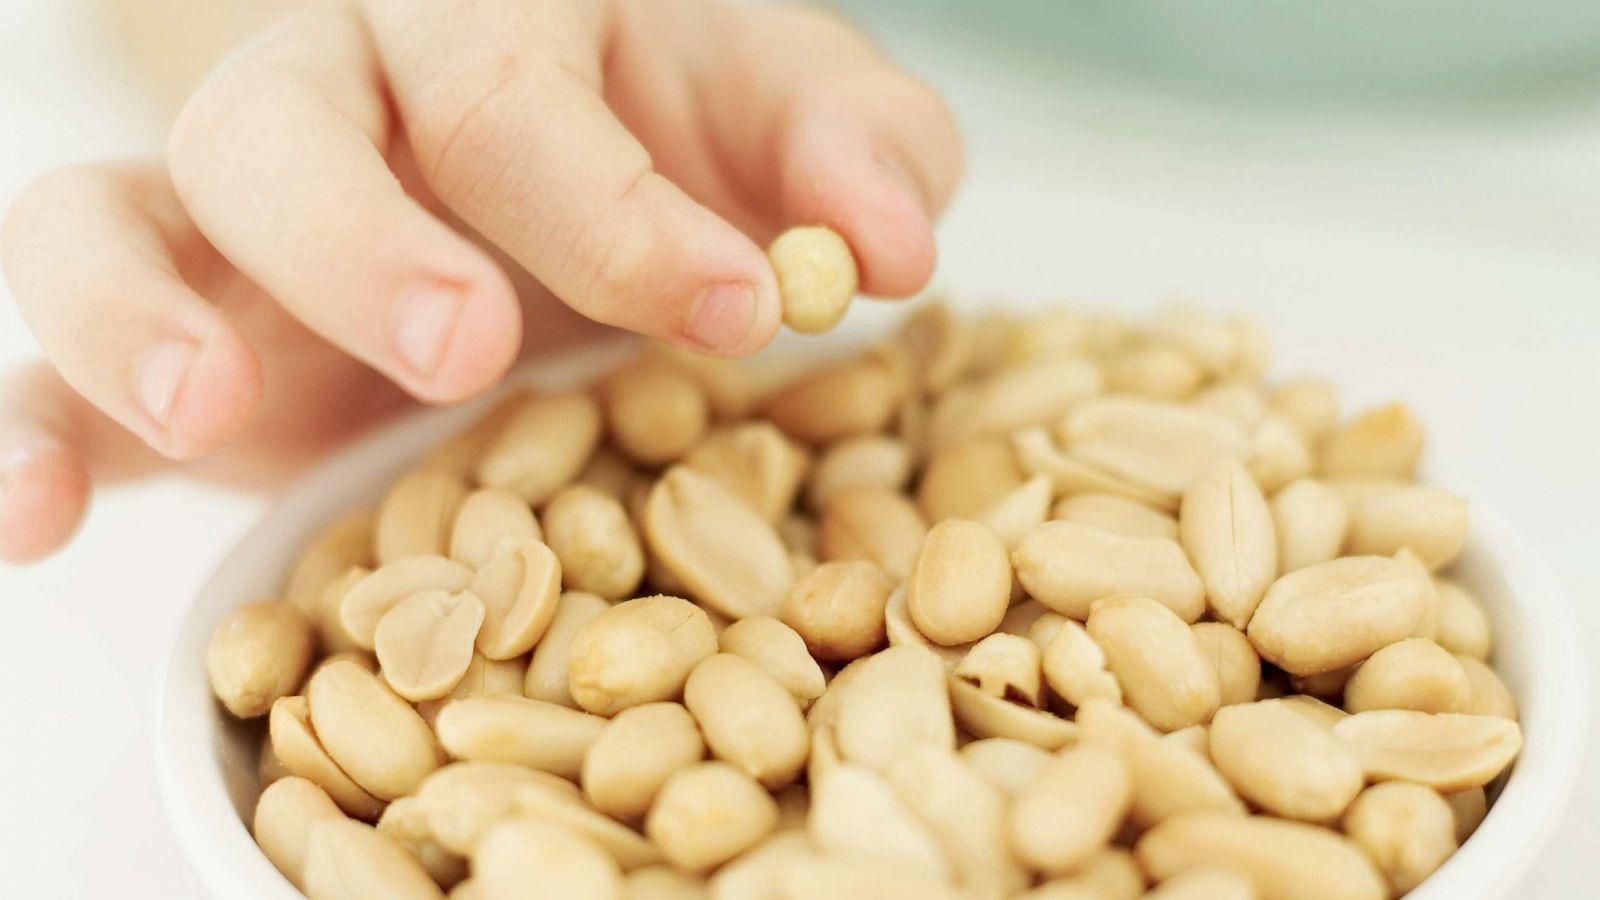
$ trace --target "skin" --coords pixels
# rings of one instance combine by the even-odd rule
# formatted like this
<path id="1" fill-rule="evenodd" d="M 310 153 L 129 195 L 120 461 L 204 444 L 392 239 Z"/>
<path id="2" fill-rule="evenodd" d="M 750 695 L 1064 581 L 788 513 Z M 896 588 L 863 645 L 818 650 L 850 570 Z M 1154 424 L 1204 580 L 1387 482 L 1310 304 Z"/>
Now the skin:
<path id="1" fill-rule="evenodd" d="M 47 556 L 65 543 L 83 517 L 93 485 L 147 474 L 176 463 L 198 476 L 260 486 L 278 483 L 315 457 L 416 401 L 448 405 L 489 390 L 520 356 L 581 340 L 603 323 L 720 355 L 746 356 L 768 343 L 781 320 L 775 280 L 761 248 L 791 224 L 826 223 L 851 244 L 865 293 L 906 297 L 925 285 L 936 259 L 931 224 L 954 190 L 962 167 L 960 141 L 945 105 L 924 85 L 885 59 L 851 27 L 815 9 L 714 0 L 467 0 L 318 3 L 298 11 L 228 59 L 187 100 L 172 130 L 166 160 L 109 162 L 53 172 L 22 193 L 0 227 L 0 266 L 48 360 L 9 374 L 0 386 L 0 558 L 20 562 Z"/>

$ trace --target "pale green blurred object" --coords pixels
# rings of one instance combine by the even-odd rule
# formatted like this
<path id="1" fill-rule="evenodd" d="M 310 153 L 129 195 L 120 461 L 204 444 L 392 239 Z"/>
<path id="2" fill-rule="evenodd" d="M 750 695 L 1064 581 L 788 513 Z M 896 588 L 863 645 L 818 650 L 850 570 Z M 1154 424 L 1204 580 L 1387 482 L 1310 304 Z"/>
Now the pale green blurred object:
<path id="1" fill-rule="evenodd" d="M 841 0 L 843 6 L 871 19 L 882 14 L 903 21 L 907 14 L 970 38 L 982 35 L 1008 46 L 1194 87 L 1280 97 L 1409 98 L 1515 96 L 1556 90 L 1600 75 L 1600 1 L 1578 0 L 1188 0 Z"/>

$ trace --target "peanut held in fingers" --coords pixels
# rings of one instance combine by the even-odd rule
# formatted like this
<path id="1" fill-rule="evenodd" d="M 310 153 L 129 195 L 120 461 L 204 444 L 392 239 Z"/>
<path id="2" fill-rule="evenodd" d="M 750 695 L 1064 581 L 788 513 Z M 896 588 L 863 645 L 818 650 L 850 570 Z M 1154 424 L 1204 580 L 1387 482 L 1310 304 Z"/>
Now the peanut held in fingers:
<path id="1" fill-rule="evenodd" d="M 777 277 L 785 325 L 800 333 L 817 334 L 831 330 L 843 317 L 858 288 L 856 264 L 850 248 L 838 234 L 824 225 L 794 227 L 779 235 L 768 248 L 767 255 Z"/>

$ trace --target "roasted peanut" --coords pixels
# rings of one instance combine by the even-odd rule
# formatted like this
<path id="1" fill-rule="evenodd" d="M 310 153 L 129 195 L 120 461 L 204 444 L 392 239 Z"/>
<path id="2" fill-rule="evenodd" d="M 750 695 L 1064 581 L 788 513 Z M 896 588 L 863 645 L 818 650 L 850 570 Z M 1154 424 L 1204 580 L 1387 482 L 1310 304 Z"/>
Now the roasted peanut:
<path id="1" fill-rule="evenodd" d="M 584 758 L 581 775 L 584 791 L 601 811 L 622 818 L 637 818 L 644 815 L 662 785 L 675 771 L 698 762 L 705 754 L 705 744 L 692 717 L 680 703 L 654 702 L 628 708 L 614 717 L 591 745 Z"/>
<path id="2" fill-rule="evenodd" d="M 1259 895 L 1255 886 L 1248 877 L 1230 869 L 1212 866 L 1199 866 L 1181 872 L 1165 881 L 1147 895 L 1150 900 L 1255 900 Z"/>
<path id="3" fill-rule="evenodd" d="M 597 489 L 583 485 L 572 485 L 557 493 L 543 510 L 545 542 L 559 561 L 563 587 L 568 590 L 585 591 L 613 601 L 633 594 L 643 576 L 645 566 L 643 548 L 625 509 L 619 501 Z"/>
<path id="4" fill-rule="evenodd" d="M 1239 462 L 1224 459 L 1202 467 L 1182 496 L 1179 523 L 1180 541 L 1206 589 L 1208 604 L 1218 617 L 1239 629 L 1245 627 L 1277 573 L 1277 555 L 1272 517 L 1259 487 Z"/>
<path id="5" fill-rule="evenodd" d="M 497 696 L 520 696 L 527 673 L 526 661 L 520 657 L 509 660 L 491 660 L 478 653 L 474 653 L 462 676 L 448 694 L 438 698 L 417 703 L 417 711 L 431 726 L 436 720 L 439 711 L 452 700 L 472 697 Z"/>
<path id="6" fill-rule="evenodd" d="M 1084 741 L 1098 742 L 1115 749 L 1127 765 L 1132 776 L 1130 818 L 1136 824 L 1150 826 L 1181 813 L 1198 810 L 1211 810 L 1234 814 L 1244 812 L 1244 806 L 1207 757 L 1196 753 L 1184 744 L 1167 742 L 1132 712 L 1109 701 L 1094 698 L 1079 708 L 1076 721 Z"/>
<path id="7" fill-rule="evenodd" d="M 294 692 L 304 676 L 315 645 L 311 623 L 295 605 L 286 601 L 258 601 L 240 606 L 227 615 L 214 633 L 207 652 L 207 666 L 212 692 L 233 715 L 240 718 L 252 718 L 266 714 L 277 700 Z"/>
<path id="8" fill-rule="evenodd" d="M 1024 478 L 1015 461 L 1011 445 L 1001 438 L 986 438 L 966 442 L 938 452 L 926 464 L 918 487 L 917 501 L 926 519 L 935 523 L 951 518 L 975 518 L 981 516 L 1000 499 L 1023 483 Z"/>
<path id="9" fill-rule="evenodd" d="M 375 826 L 379 832 L 388 836 L 412 855 L 441 887 L 448 888 L 462 881 L 467 875 L 467 860 L 438 844 L 428 829 L 420 801 L 414 796 L 407 796 L 390 803 Z"/>
<path id="10" fill-rule="evenodd" d="M 954 746 L 955 733 L 944 667 L 937 657 L 918 646 L 892 647 L 862 661 L 839 700 L 837 715 L 837 741 L 846 758 L 883 772 L 910 744 L 925 741 L 942 746 Z"/>
<path id="11" fill-rule="evenodd" d="M 1246 631 L 1262 658 L 1295 675 L 1313 675 L 1349 665 L 1408 635 L 1424 610 L 1430 587 L 1426 578 L 1403 563 L 1384 557 L 1346 557 L 1304 568 L 1281 577 L 1269 588 Z"/>
<path id="12" fill-rule="evenodd" d="M 778 236 L 767 249 L 767 256 L 777 278 L 782 303 L 784 324 L 797 332 L 815 334 L 831 330 L 843 317 L 857 289 L 857 275 L 854 257 L 843 238 L 825 225 L 791 227 Z"/>
<path id="13" fill-rule="evenodd" d="M 1347 547 L 1351 554 L 1392 555 L 1402 548 L 1409 548 L 1430 571 L 1446 566 L 1459 554 L 1466 540 L 1468 528 L 1466 499 L 1437 488 L 1418 484 L 1373 493 L 1354 503 L 1350 513 Z"/>
<path id="14" fill-rule="evenodd" d="M 1391 782 L 1373 786 L 1362 792 L 1343 816 L 1343 829 L 1365 849 L 1383 871 L 1396 894 L 1406 894 L 1440 866 L 1459 847 L 1455 834 L 1456 822 L 1450 805 L 1435 791 L 1417 784 Z"/>
<path id="15" fill-rule="evenodd" d="M 1080 706 L 1092 698 L 1102 698 L 1117 703 L 1122 702 L 1123 692 L 1116 675 L 1107 670 L 1105 654 L 1101 648 L 1082 626 L 1073 620 L 1062 618 L 1043 650 L 1041 663 L 1044 676 L 1051 688 L 1063 699 L 1075 706 Z"/>
<path id="16" fill-rule="evenodd" d="M 477 649 L 487 658 L 499 660 L 520 656 L 532 648 L 544 634 L 553 618 L 560 594 L 562 571 L 560 562 L 549 547 L 536 538 L 519 544 L 502 546 L 471 580 L 471 592 L 483 602 L 484 618 L 477 636 Z"/>
<path id="17" fill-rule="evenodd" d="M 1282 489 L 1272 499 L 1271 508 L 1276 540 L 1279 572 L 1284 574 L 1337 558 L 1345 540 L 1348 519 L 1345 505 L 1334 491 L 1322 482 L 1307 478 L 1293 482 Z"/>
<path id="18" fill-rule="evenodd" d="M 889 784 L 902 804 L 929 829 L 952 864 L 957 879 L 969 889 L 984 896 L 1003 896 L 1014 892 L 1027 882 L 1026 873 L 1010 858 L 1006 836 L 1006 797 L 987 781 L 969 763 L 951 749 L 928 744 L 913 745 L 888 773 Z"/>
<path id="19" fill-rule="evenodd" d="M 367 820 L 376 820 L 383 809 L 383 803 L 359 785 L 335 762 L 322 745 L 312 727 L 308 705 L 304 696 L 283 697 L 274 703 L 269 716 L 269 734 L 273 752 L 287 773 L 306 779 L 324 790 L 342 810 L 351 816 Z"/>
<path id="20" fill-rule="evenodd" d="M 1048 521 L 1029 532 L 1011 554 L 1016 576 L 1029 595 L 1064 615 L 1082 621 L 1087 619 L 1092 601 L 1117 593 L 1129 593 L 1147 597 L 1168 607 L 1186 622 L 1197 621 L 1204 609 L 1204 586 L 1177 542 L 1159 538 L 1129 538 L 1076 522 Z"/>
<path id="21" fill-rule="evenodd" d="M 709 421 L 709 404 L 704 392 L 693 378 L 664 362 L 647 358 L 624 365 L 605 380 L 601 388 L 609 434 L 616 448 L 633 461 L 646 466 L 659 466 L 678 460 L 704 435 Z"/>
<path id="22" fill-rule="evenodd" d="M 519 544 L 531 539 L 543 539 L 543 533 L 531 508 L 519 497 L 511 492 L 486 488 L 471 492 L 461 503 L 449 535 L 449 557 L 474 569 L 480 568 L 490 560 L 502 544 Z"/>
<path id="23" fill-rule="evenodd" d="M 476 469 L 477 480 L 486 487 L 508 490 L 537 508 L 581 471 L 599 442 L 602 427 L 600 407 L 593 397 L 583 392 L 566 393 L 531 397 L 522 401 L 484 454 Z"/>
<path id="24" fill-rule="evenodd" d="M 1487 660 L 1492 644 L 1489 623 L 1480 603 L 1459 584 L 1448 579 L 1437 579 L 1435 583 L 1436 621 L 1434 640 L 1451 653 L 1483 661 Z"/>
<path id="25" fill-rule="evenodd" d="M 858 560 L 824 563 L 795 582 L 781 611 L 782 621 L 800 634 L 812 656 L 825 661 L 846 661 L 864 656 L 882 645 L 885 639 L 884 611 L 894 584 L 874 563 Z"/>
<path id="26" fill-rule="evenodd" d="M 1515 721 L 1518 717 L 1518 709 L 1514 696 L 1501 678 L 1485 664 L 1471 657 L 1457 656 L 1456 660 L 1466 675 L 1470 690 L 1468 700 L 1455 711 L 1471 714 L 1497 716 Z"/>
<path id="27" fill-rule="evenodd" d="M 1386 477 L 1408 479 L 1413 478 L 1424 443 L 1422 426 L 1408 406 L 1399 402 L 1364 412 L 1330 434 L 1321 448 L 1319 466 L 1321 474 L 1330 477 Z"/>
<path id="28" fill-rule="evenodd" d="M 369 825 L 340 817 L 320 819 L 312 828 L 304 865 L 304 889 L 310 900 L 361 900 L 365 898 L 382 897 L 398 900 L 442 900 L 444 894 L 417 860 L 395 841 Z"/>
<path id="29" fill-rule="evenodd" d="M 1179 494 L 1146 486 L 1109 472 L 1058 447 L 1044 427 L 1022 429 L 1012 434 L 1012 442 L 1020 467 L 1028 476 L 1043 476 L 1050 479 L 1054 492 L 1059 495 L 1071 495 L 1083 493 L 1106 494 L 1128 498 L 1167 512 L 1177 512 Z"/>
<path id="30" fill-rule="evenodd" d="M 1416 638 L 1408 638 L 1382 648 L 1357 667 L 1344 686 L 1344 708 L 1352 713 L 1381 709 L 1410 709 L 1425 712 L 1457 712 L 1472 699 L 1472 685 L 1465 670 L 1450 654 L 1433 641 Z"/>
<path id="31" fill-rule="evenodd" d="M 401 559 L 378 568 L 351 586 L 340 601 L 338 612 L 340 624 L 358 648 L 373 650 L 376 627 L 385 614 L 403 599 L 419 591 L 438 590 L 453 593 L 467 588 L 473 579 L 473 571 L 460 563 L 437 555 L 421 555 Z"/>
<path id="32" fill-rule="evenodd" d="M 665 865 L 655 865 L 636 869 L 626 875 L 623 893 L 626 900 L 705 900 L 710 896 L 705 883 L 696 877 L 683 874 Z"/>
<path id="33" fill-rule="evenodd" d="M 579 705 L 573 698 L 568 685 L 568 674 L 573 638 L 579 629 L 611 606 L 603 597 L 580 591 L 567 591 L 560 595 L 556 610 L 548 627 L 533 651 L 526 670 L 523 694 L 528 697 L 575 708 Z"/>
<path id="34" fill-rule="evenodd" d="M 622 896 L 622 874 L 617 862 L 595 840 L 576 829 L 533 816 L 515 816 L 496 823 L 487 828 L 472 852 L 473 882 L 485 900 L 512 900 L 526 895 L 533 884 L 543 896 L 619 900 Z"/>
<path id="35" fill-rule="evenodd" d="M 1032 869 L 1059 875 L 1077 867 L 1109 841 L 1127 811 L 1131 795 L 1130 774 L 1120 755 L 1098 744 L 1085 744 L 1060 752 L 1039 771 L 1013 802 L 1008 817 L 1008 836 L 1013 852 Z"/>
<path id="36" fill-rule="evenodd" d="M 453 472 L 424 468 L 407 474 L 393 484 L 379 509 L 374 541 L 377 562 L 381 565 L 406 557 L 422 554 L 444 555 L 450 547 L 452 529 L 459 509 L 469 493 L 465 481 Z"/>
<path id="37" fill-rule="evenodd" d="M 801 441 L 815 445 L 827 444 L 840 439 L 881 431 L 895 414 L 899 395 L 895 379 L 885 366 L 871 360 L 855 360 L 834 365 L 806 375 L 779 390 L 765 405 L 765 413 L 784 432 Z"/>
<path id="38" fill-rule="evenodd" d="M 329 584 L 355 566 L 370 567 L 374 562 L 374 536 L 377 516 L 371 510 L 360 510 L 337 518 L 325 527 L 299 555 L 287 580 L 284 596 L 309 616 L 313 613 Z"/>
<path id="39" fill-rule="evenodd" d="M 1140 837 L 1135 852 L 1146 871 L 1157 880 L 1165 880 L 1194 867 L 1221 866 L 1247 876 L 1262 897 L 1292 897 L 1313 900 L 1379 900 L 1388 896 L 1387 884 L 1358 845 L 1335 832 L 1317 826 L 1259 816 L 1241 816 L 1211 811 L 1199 811 L 1173 816 Z"/>
<path id="40" fill-rule="evenodd" d="M 1216 671 L 1221 691 L 1222 705 L 1249 702 L 1256 698 L 1261 683 L 1261 662 L 1255 650 L 1243 633 L 1230 625 L 1218 622 L 1203 622 L 1192 625 L 1191 629 L 1200 645 L 1202 654 Z"/>
<path id="41" fill-rule="evenodd" d="M 690 674 L 684 689 L 684 703 L 700 727 L 713 756 L 733 763 L 770 788 L 777 788 L 795 780 L 804 764 L 809 744 L 803 717 L 789 692 L 755 663 L 735 654 L 717 653 L 700 662 Z"/>
<path id="42" fill-rule="evenodd" d="M 1494 716 L 1440 713 L 1431 714 L 1409 710 L 1377 710 L 1352 715 L 1335 724 L 1333 733 L 1351 747 L 1358 756 L 1369 780 L 1400 780 L 1417 782 L 1447 793 L 1486 785 L 1508 766 L 1522 746 L 1521 730 L 1516 722 Z"/>
<path id="43" fill-rule="evenodd" d="M 420 781 L 445 761 L 427 724 L 408 703 L 390 690 L 380 679 L 355 663 L 341 661 L 320 668 L 308 682 L 306 693 L 314 732 L 329 756 L 360 786 L 377 798 L 388 800 L 411 793 Z"/>
<path id="44" fill-rule="evenodd" d="M 575 701 L 586 711 L 609 716 L 633 705 L 678 697 L 691 671 L 698 663 L 716 652 L 717 638 L 705 611 L 680 598 L 659 595 L 627 601 L 608 608 L 580 627 L 572 637 L 569 651 L 568 686 Z"/>
<path id="45" fill-rule="evenodd" d="M 1336 427 L 1338 419 L 1338 395 L 1336 386 L 1327 381 L 1303 379 L 1284 383 L 1268 393 L 1268 402 L 1271 409 L 1285 418 L 1300 435 L 1308 446 L 1315 447 Z"/>
<path id="46" fill-rule="evenodd" d="M 914 867 L 943 880 L 949 877 L 950 864 L 930 830 L 909 813 L 882 779 L 864 766 L 843 762 L 821 784 L 813 787 L 812 807 L 807 828 L 814 844 L 822 851 L 873 857 Z"/>
<path id="47" fill-rule="evenodd" d="M 454 759 L 510 762 L 573 779 L 577 778 L 585 756 L 606 726 L 606 719 L 556 704 L 514 696 L 487 696 L 459 699 L 445 704 L 433 725 L 441 745 Z"/>
<path id="48" fill-rule="evenodd" d="M 1040 706 L 1041 673 L 1040 652 L 1036 644 L 1024 637 L 1005 633 L 994 633 L 974 644 L 954 670 L 955 677 L 969 681 L 990 696 L 1021 701 L 1035 707 Z"/>
<path id="49" fill-rule="evenodd" d="M 1076 405 L 1060 429 L 1070 453 L 1085 463 L 1168 496 L 1182 494 L 1206 465 L 1218 459 L 1245 460 L 1252 451 L 1247 432 L 1226 416 L 1180 404 L 1119 397 L 1094 398 Z"/>
<path id="50" fill-rule="evenodd" d="M 977 774 L 1007 797 L 1014 797 L 1022 791 L 1042 766 L 1052 759 L 1052 754 L 1035 744 L 1017 739 L 996 737 L 972 741 L 961 748 L 959 754 Z"/>
<path id="51" fill-rule="evenodd" d="M 384 680 L 403 698 L 415 702 L 438 698 L 449 693 L 463 677 L 473 659 L 475 641 L 485 616 L 483 602 L 470 592 L 423 591 L 412 595 L 394 606 L 379 622 L 374 634 L 374 647 Z"/>
<path id="52" fill-rule="evenodd" d="M 1126 537 L 1143 538 L 1150 537 L 1177 540 L 1179 536 L 1177 520 L 1166 513 L 1135 500 L 1113 494 L 1081 493 L 1063 498 L 1052 509 L 1051 518 L 1089 525 Z"/>
<path id="53" fill-rule="evenodd" d="M 846 439 L 829 446 L 821 455 L 811 475 L 806 497 L 811 510 L 824 510 L 832 498 L 847 489 L 864 486 L 875 486 L 897 491 L 904 488 L 912 472 L 912 451 L 905 441 L 892 436 L 875 434 Z"/>
<path id="54" fill-rule="evenodd" d="M 767 521 L 776 523 L 792 508 L 810 462 L 810 454 L 768 422 L 751 422 L 722 428 L 712 432 L 683 458 L 684 465 L 715 479 Z"/>
<path id="55" fill-rule="evenodd" d="M 1005 546 L 995 534 L 979 523 L 960 519 L 945 519 L 930 529 L 907 581 L 907 610 L 918 630 L 937 643 L 947 646 L 974 641 L 995 630 L 1004 614 L 1010 601 L 1012 573 Z"/>
<path id="56" fill-rule="evenodd" d="M 1071 744 L 1078 739 L 1078 728 L 1074 722 L 1059 717 L 1050 712 L 1019 704 L 984 692 L 966 681 L 952 676 L 949 683 L 950 703 L 955 719 L 964 731 L 980 739 L 1002 737 L 1026 741 L 1052 751 Z"/>
<path id="57" fill-rule="evenodd" d="M 875 564 L 892 578 L 899 580 L 907 578 L 929 528 L 915 505 L 896 491 L 877 486 L 849 488 L 835 495 L 824 510 L 818 523 L 817 552 L 822 561 L 864 560 Z"/>
<path id="58" fill-rule="evenodd" d="M 822 694 L 826 686 L 824 675 L 820 667 L 807 651 L 805 642 L 795 630 L 774 618 L 761 616 L 743 619 L 727 627 L 718 638 L 720 651 L 741 656 L 755 663 L 787 690 L 803 708 Z"/>
<path id="59" fill-rule="evenodd" d="M 1147 598 L 1121 594 L 1094 602 L 1085 629 L 1104 653 L 1108 670 L 1115 675 L 1128 704 L 1159 730 L 1170 731 L 1208 721 L 1222 703 L 1217 669 L 1209 662 L 1190 627 L 1167 607 Z"/>
<path id="60" fill-rule="evenodd" d="M 1055 358 L 1034 360 L 997 371 L 978 382 L 954 387 L 938 398 L 930 419 L 930 440 L 935 450 L 953 447 L 971 440 L 1009 434 L 1020 429 L 1052 424 L 1081 402 L 1102 391 L 1103 379 L 1098 367 L 1090 361 L 1074 354 Z"/>
<path id="61" fill-rule="evenodd" d="M 672 774 L 662 785 L 649 811 L 644 830 L 661 848 L 668 861 L 684 872 L 702 873 L 743 853 L 773 831 L 778 821 L 777 805 L 769 794 L 744 770 L 727 762 L 713 761 L 694 764 Z"/>
<path id="62" fill-rule="evenodd" d="M 650 491 L 645 514 L 645 529 L 651 548 L 665 566 L 699 601 L 731 618 L 778 613 L 794 581 L 786 549 L 769 523 L 718 482 L 682 465 L 668 471 Z"/>
<path id="63" fill-rule="evenodd" d="M 1187 354 L 1171 346 L 1162 344 L 1151 344 L 1125 352 L 1114 359 L 1106 368 L 1107 387 L 1111 392 L 1159 400 L 1181 400 L 1192 396 L 1203 379 L 1203 371 Z"/>
<path id="64" fill-rule="evenodd" d="M 1276 700 L 1231 705 L 1219 710 L 1210 727 L 1208 756 L 1242 796 L 1275 815 L 1312 822 L 1326 822 L 1340 815 L 1363 787 L 1363 772 L 1359 760 L 1331 731 Z"/>
<path id="65" fill-rule="evenodd" d="M 344 814 L 321 787 L 307 779 L 291 775 L 265 786 L 257 802 L 253 817 L 251 831 L 264 854 L 292 884 L 303 889 L 305 885 L 304 874 L 306 856 L 309 849 L 312 828 L 321 820 L 327 818 L 344 818 Z"/>

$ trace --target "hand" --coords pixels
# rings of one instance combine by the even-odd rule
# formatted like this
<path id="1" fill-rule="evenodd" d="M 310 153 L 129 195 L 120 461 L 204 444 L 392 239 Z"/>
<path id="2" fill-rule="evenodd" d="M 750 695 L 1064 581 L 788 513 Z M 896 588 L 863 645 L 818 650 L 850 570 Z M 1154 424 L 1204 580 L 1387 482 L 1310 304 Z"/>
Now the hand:
<path id="1" fill-rule="evenodd" d="M 559 342 L 580 316 L 717 354 L 747 355 L 767 343 L 781 320 L 776 285 L 761 248 L 787 225 L 823 222 L 845 236 L 858 260 L 864 292 L 903 297 L 923 287 L 935 262 L 930 220 L 948 200 L 961 170 L 960 142 L 941 100 L 835 19 L 811 9 L 710 0 L 371 0 L 308 9 L 233 57 L 189 101 L 172 130 L 167 163 L 126 162 L 66 170 L 41 179 L 16 202 L 0 235 L 0 254 L 11 289 L 50 361 L 11 376 L 0 398 L 0 557 L 21 562 L 58 549 L 82 518 L 92 482 L 136 476 L 176 459 L 200 475 L 267 484 L 407 402 L 456 402 L 493 386 L 523 349 Z"/>

